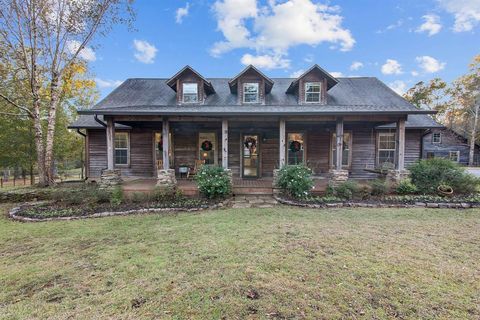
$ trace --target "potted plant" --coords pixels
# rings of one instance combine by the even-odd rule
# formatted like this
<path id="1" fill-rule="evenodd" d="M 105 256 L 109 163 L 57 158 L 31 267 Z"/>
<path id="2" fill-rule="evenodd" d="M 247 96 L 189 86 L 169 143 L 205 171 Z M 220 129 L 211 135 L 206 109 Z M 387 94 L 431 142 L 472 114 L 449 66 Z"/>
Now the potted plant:
<path id="1" fill-rule="evenodd" d="M 442 195 L 444 195 L 449 196 L 453 194 L 453 188 L 448 185 L 444 184 L 440 184 L 437 188 L 438 192 Z"/>

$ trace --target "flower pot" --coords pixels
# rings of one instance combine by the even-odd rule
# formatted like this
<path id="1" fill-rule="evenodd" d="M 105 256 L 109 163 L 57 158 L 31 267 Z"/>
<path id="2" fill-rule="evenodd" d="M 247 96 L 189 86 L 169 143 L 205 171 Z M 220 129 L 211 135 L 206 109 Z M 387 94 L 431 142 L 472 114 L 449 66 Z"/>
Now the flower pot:
<path id="1" fill-rule="evenodd" d="M 441 195 L 444 195 L 449 196 L 453 194 L 453 189 L 451 187 L 447 186 L 439 186 L 438 185 L 437 190 Z"/>

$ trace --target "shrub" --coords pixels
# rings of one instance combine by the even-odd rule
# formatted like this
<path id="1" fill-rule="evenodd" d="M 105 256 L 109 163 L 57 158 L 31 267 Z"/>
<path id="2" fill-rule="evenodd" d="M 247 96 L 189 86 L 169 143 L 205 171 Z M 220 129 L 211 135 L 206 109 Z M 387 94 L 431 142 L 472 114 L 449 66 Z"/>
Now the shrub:
<path id="1" fill-rule="evenodd" d="M 468 194 L 477 192 L 480 183 L 480 179 L 477 178 L 467 173 L 464 168 L 461 167 L 456 163 L 446 159 L 434 158 L 433 159 L 419 160 L 409 168 L 411 175 L 411 181 L 417 188 L 419 192 L 426 194 L 433 194 L 437 192 L 438 186 L 443 184 L 451 186 L 455 193 Z"/>
<path id="2" fill-rule="evenodd" d="M 388 193 L 388 187 L 385 181 L 380 179 L 376 179 L 371 182 L 370 181 L 371 193 L 374 196 L 380 196 L 384 195 Z"/>
<path id="3" fill-rule="evenodd" d="M 118 206 L 123 203 L 124 199 L 124 196 L 123 191 L 121 187 L 117 187 L 112 191 L 111 195 L 110 200 L 111 205 L 116 206 Z"/>
<path id="4" fill-rule="evenodd" d="M 354 196 L 358 194 L 360 189 L 358 183 L 354 181 L 350 180 L 348 180 L 344 182 L 335 187 L 329 186 L 327 189 L 327 195 L 330 196 L 334 196 L 345 200 L 349 200 L 353 199 Z"/>
<path id="5" fill-rule="evenodd" d="M 307 198 L 310 194 L 314 184 L 312 177 L 312 171 L 307 167 L 303 165 L 286 165 L 279 170 L 278 174 L 278 178 L 276 183 L 278 187 L 291 197 L 299 199 L 303 199 Z"/>
<path id="6" fill-rule="evenodd" d="M 210 199 L 224 197 L 230 194 L 232 187 L 230 178 L 228 174 L 222 167 L 206 165 L 202 165 L 195 178 L 197 182 L 199 190 L 204 196 Z"/>
<path id="7" fill-rule="evenodd" d="M 404 195 L 416 193 L 418 191 L 416 186 L 412 183 L 410 179 L 405 179 L 401 181 L 400 182 L 396 188 L 396 192 L 401 195 Z"/>
<path id="8" fill-rule="evenodd" d="M 175 190 L 171 188 L 160 187 L 156 187 L 150 195 L 151 200 L 155 202 L 166 202 L 173 201 L 175 198 Z"/>

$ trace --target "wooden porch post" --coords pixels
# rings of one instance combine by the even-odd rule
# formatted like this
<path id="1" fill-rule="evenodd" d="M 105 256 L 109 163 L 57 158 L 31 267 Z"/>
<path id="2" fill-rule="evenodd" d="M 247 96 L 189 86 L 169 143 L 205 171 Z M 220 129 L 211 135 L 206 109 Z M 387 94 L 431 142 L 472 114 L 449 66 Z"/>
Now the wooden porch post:
<path id="1" fill-rule="evenodd" d="M 398 170 L 404 170 L 405 168 L 404 156 L 405 154 L 405 119 L 400 119 L 397 121 L 396 130 L 396 168 Z"/>
<path id="2" fill-rule="evenodd" d="M 279 165 L 281 169 L 285 165 L 286 143 L 285 138 L 286 140 L 286 121 L 282 118 L 279 123 L 279 144 L 280 142 L 279 149 Z"/>
<path id="3" fill-rule="evenodd" d="M 113 170 L 114 168 L 114 150 L 115 136 L 115 132 L 114 119 L 112 118 L 107 118 L 106 136 L 107 142 L 107 169 L 109 170 Z"/>
<path id="4" fill-rule="evenodd" d="M 222 166 L 224 169 L 228 169 L 228 120 L 226 119 L 222 119 Z"/>
<path id="5" fill-rule="evenodd" d="M 343 157 L 343 145 L 344 125 L 343 118 L 339 116 L 336 120 L 336 151 L 335 168 L 336 170 L 340 170 L 342 169 Z"/>
<path id="6" fill-rule="evenodd" d="M 166 170 L 170 169 L 169 156 L 169 131 L 170 133 L 169 127 L 169 123 L 168 118 L 165 117 L 162 122 L 162 132 L 163 156 L 163 169 Z"/>

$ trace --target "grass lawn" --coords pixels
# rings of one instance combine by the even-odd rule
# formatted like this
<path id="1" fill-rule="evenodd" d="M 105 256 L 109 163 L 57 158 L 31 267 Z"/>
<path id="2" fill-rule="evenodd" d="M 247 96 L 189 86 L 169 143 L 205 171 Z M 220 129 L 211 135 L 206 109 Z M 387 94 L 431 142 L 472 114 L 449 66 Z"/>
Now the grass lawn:
<path id="1" fill-rule="evenodd" d="M 156 318 L 177 319 L 241 319 L 286 318 L 290 319 L 353 318 L 435 318 L 480 319 L 480 210 L 374 209 L 359 209 L 315 210 L 279 207 L 270 209 L 233 209 L 190 214 L 116 217 L 67 222 L 21 223 L 0 217 L 0 317 L 7 319 L 41 318 L 124 319 Z M 0 213 L 4 213 L 8 207 L 0 204 Z"/>

